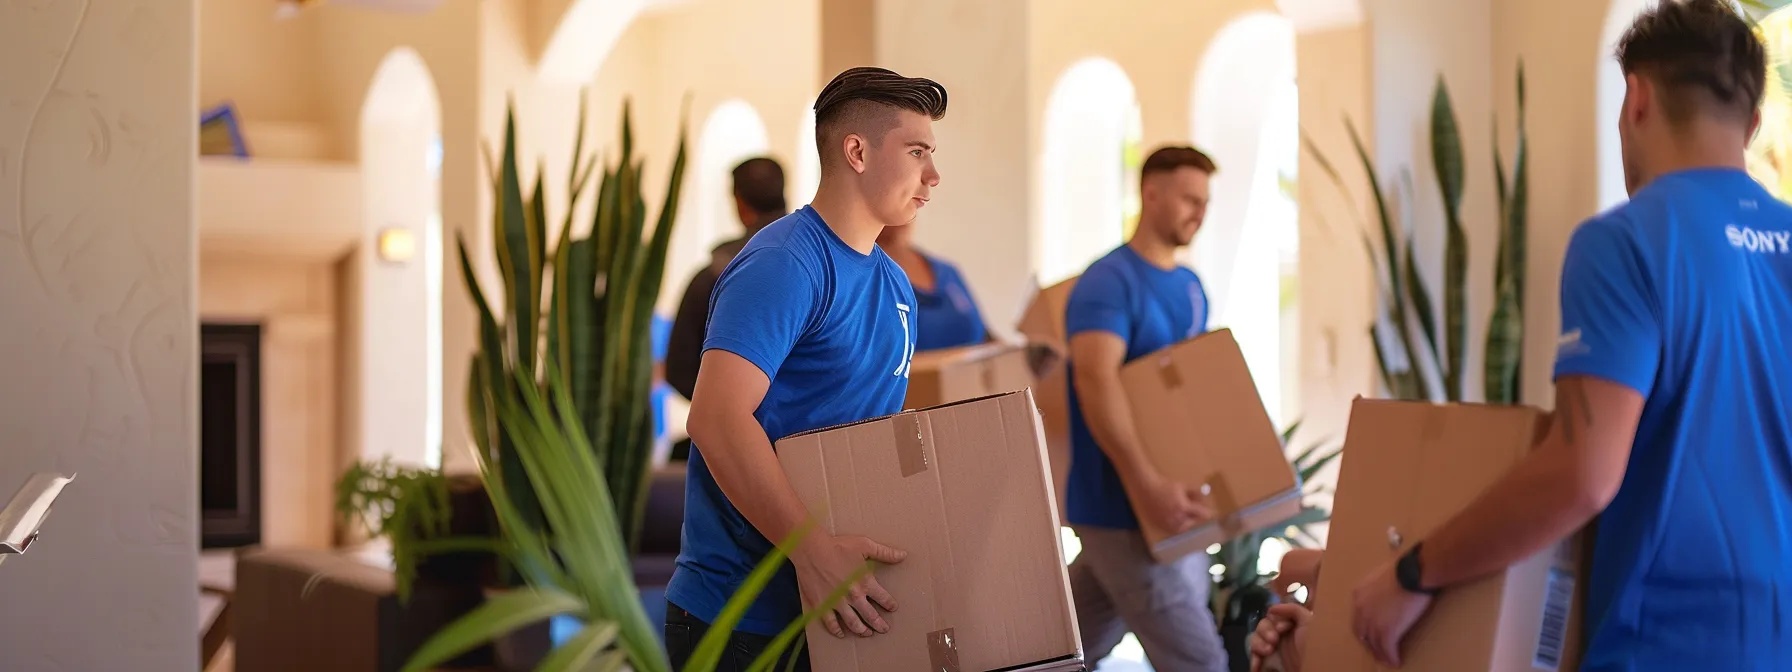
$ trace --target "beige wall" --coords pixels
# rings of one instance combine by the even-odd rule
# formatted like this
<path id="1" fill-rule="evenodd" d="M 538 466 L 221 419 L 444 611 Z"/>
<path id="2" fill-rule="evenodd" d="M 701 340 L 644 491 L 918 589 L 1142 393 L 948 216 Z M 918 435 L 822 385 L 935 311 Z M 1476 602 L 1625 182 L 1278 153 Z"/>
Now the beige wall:
<path id="1" fill-rule="evenodd" d="M 262 545 L 325 548 L 332 543 L 333 482 L 338 472 L 336 272 L 328 261 L 205 250 L 200 256 L 199 315 L 203 322 L 254 323 L 262 325 Z"/>
<path id="2" fill-rule="evenodd" d="M 327 261 L 345 254 L 356 242 L 360 232 L 362 199 L 361 170 L 353 163 L 256 159 L 247 163 L 231 158 L 202 158 L 197 165 L 198 221 L 200 239 L 207 249 L 218 253 L 273 254 Z"/>
<path id="3" fill-rule="evenodd" d="M 1368 29 L 1361 25 L 1297 35 L 1301 129 L 1345 181 L 1348 197 L 1335 186 L 1312 153 L 1303 148 L 1298 177 L 1301 234 L 1300 263 L 1300 387 L 1304 437 L 1342 439 L 1352 398 L 1375 393 L 1378 376 L 1368 331 L 1374 308 L 1372 269 L 1358 241 L 1360 224 L 1368 221 L 1368 187 L 1342 119 L 1350 118 L 1367 143 L 1372 140 L 1370 119 Z"/>
<path id="4" fill-rule="evenodd" d="M 1598 117 L 1596 96 L 1598 64 L 1609 57 L 1600 41 L 1611 1 L 1564 3 L 1545 0 L 1509 0 L 1496 4 L 1494 16 L 1494 98 L 1497 102 L 1502 155 L 1510 166 L 1514 139 L 1516 63 L 1521 56 L 1526 64 L 1530 205 L 1523 400 L 1549 407 L 1555 397 L 1550 379 L 1559 329 L 1558 286 L 1562 259 L 1570 232 L 1598 209 L 1598 162 L 1597 129 L 1616 121 Z"/>
<path id="5" fill-rule="evenodd" d="M 199 102 L 203 109 L 229 100 L 235 105 L 252 155 L 288 158 L 352 158 L 352 155 L 333 155 L 332 130 L 324 123 L 327 88 L 323 85 L 318 55 L 322 21 L 317 12 L 306 12 L 285 20 L 276 20 L 271 3 L 230 0 L 201 0 Z"/>
<path id="6" fill-rule="evenodd" d="M 0 63 L 5 63 L 0 95 L 0 215 L 0 315 L 0 369 L 0 433 L 8 443 L 0 453 L 0 490 L 9 495 L 33 471 L 76 473 L 29 554 L 6 561 L 3 580 L 10 612 L 0 633 L 7 668 L 26 670 L 189 670 L 197 668 L 196 334 L 194 188 L 197 119 L 195 5 L 194 0 L 115 0 L 92 3 L 0 3 Z"/>

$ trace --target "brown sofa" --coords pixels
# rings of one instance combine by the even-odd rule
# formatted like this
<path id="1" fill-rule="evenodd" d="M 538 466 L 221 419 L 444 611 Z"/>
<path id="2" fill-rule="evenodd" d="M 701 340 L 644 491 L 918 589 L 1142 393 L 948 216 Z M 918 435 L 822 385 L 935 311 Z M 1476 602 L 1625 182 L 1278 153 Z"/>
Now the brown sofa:
<path id="1" fill-rule="evenodd" d="M 348 553 L 305 549 L 254 549 L 240 554 L 236 566 L 236 588 L 232 612 L 236 669 L 245 672 L 387 672 L 399 670 L 418 647 L 447 624 L 484 602 L 480 589 L 418 581 L 407 604 L 399 604 L 392 573 Z M 539 658 L 549 644 L 546 624 L 519 632 L 496 649 L 486 646 L 464 655 L 443 669 L 507 669 L 499 661 Z"/>

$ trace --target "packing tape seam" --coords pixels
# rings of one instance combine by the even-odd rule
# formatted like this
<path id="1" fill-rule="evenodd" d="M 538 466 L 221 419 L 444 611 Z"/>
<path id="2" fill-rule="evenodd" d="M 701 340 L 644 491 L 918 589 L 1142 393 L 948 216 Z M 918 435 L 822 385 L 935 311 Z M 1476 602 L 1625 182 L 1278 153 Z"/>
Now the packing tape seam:
<path id="1" fill-rule="evenodd" d="M 949 627 L 927 633 L 927 644 L 929 657 L 931 664 L 930 672 L 960 672 L 958 653 L 956 649 L 956 640 L 954 628 Z"/>
<path id="2" fill-rule="evenodd" d="M 893 426 L 895 445 L 900 473 L 904 478 L 928 471 L 930 467 L 921 427 L 920 412 L 910 412 L 896 417 Z"/>

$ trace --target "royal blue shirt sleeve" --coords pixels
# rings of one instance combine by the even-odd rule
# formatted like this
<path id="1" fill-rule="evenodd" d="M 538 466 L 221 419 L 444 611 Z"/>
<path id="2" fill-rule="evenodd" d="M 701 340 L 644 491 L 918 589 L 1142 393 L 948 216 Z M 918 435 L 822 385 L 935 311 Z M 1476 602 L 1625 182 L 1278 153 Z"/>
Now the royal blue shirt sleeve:
<path id="1" fill-rule="evenodd" d="M 1106 331 L 1127 340 L 1132 332 L 1133 315 L 1129 309 L 1128 292 L 1123 276 L 1104 266 L 1093 268 L 1078 279 L 1067 302 L 1065 320 L 1067 337 L 1086 331 Z"/>
<path id="2" fill-rule="evenodd" d="M 1560 282 L 1561 334 L 1554 376 L 1587 375 L 1626 385 L 1646 396 L 1653 386 L 1661 357 L 1661 338 L 1656 299 L 1638 244 L 1630 232 L 1611 220 L 1592 220 L 1578 228 L 1569 241 Z"/>
<path id="3" fill-rule="evenodd" d="M 808 326 L 816 310 L 816 286 L 811 273 L 793 253 L 783 248 L 766 247 L 744 251 L 722 275 L 714 291 L 704 350 L 719 349 L 738 355 L 761 369 L 769 379 L 774 377 Z"/>

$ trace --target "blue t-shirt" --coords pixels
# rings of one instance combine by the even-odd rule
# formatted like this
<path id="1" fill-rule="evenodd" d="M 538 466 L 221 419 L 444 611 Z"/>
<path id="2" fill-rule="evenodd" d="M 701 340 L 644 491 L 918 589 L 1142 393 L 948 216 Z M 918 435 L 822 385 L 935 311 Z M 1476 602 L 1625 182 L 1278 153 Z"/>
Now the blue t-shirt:
<path id="1" fill-rule="evenodd" d="M 1601 672 L 1784 670 L 1792 663 L 1792 443 L 1792 211 L 1740 170 L 1713 168 L 1672 173 L 1653 180 L 1627 203 L 1581 224 L 1569 242 L 1560 283 L 1562 321 L 1555 376 L 1587 375 L 1628 386 L 1647 398 L 1621 488 L 1598 521 L 1587 603 L 1588 644 L 1582 669 Z"/>
<path id="2" fill-rule="evenodd" d="M 933 271 L 935 281 L 932 292 L 916 289 L 918 334 L 916 350 L 924 351 L 981 344 L 987 340 L 987 332 L 980 311 L 958 269 L 950 263 L 926 255 L 922 255 Z"/>
<path id="3" fill-rule="evenodd" d="M 1065 320 L 1068 336 L 1096 330 L 1114 333 L 1125 341 L 1127 362 L 1206 332 L 1208 301 L 1200 280 L 1192 270 L 1182 267 L 1166 270 L 1149 263 L 1124 244 L 1093 263 L 1076 282 L 1067 301 Z M 1097 443 L 1082 414 L 1074 383 L 1068 394 L 1071 449 L 1071 463 L 1066 492 L 1067 521 L 1072 524 L 1121 529 L 1138 529 L 1139 525 L 1115 468 Z M 1068 362 L 1074 381 L 1075 360 Z"/>
<path id="4" fill-rule="evenodd" d="M 915 336 L 914 295 L 904 271 L 880 249 L 862 255 L 838 238 L 813 209 L 807 206 L 759 231 L 724 270 L 713 292 L 704 348 L 730 351 L 759 367 L 772 382 L 755 416 L 772 442 L 794 433 L 900 412 L 906 392 Z M 693 445 L 687 467 L 686 506 L 681 552 L 667 590 L 667 599 L 706 622 L 713 622 L 753 568 L 773 547 L 728 501 L 707 466 L 701 445 Z M 802 613 L 794 572 L 787 562 L 745 615 L 738 630 L 773 636 Z"/>

